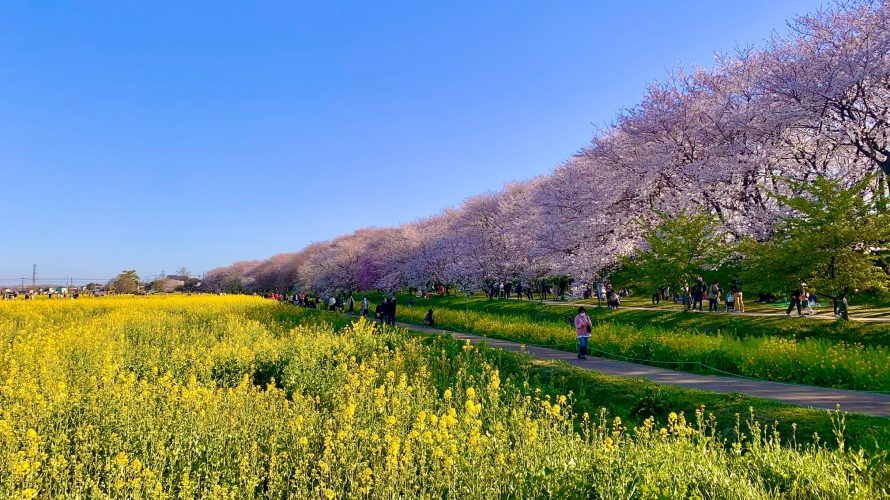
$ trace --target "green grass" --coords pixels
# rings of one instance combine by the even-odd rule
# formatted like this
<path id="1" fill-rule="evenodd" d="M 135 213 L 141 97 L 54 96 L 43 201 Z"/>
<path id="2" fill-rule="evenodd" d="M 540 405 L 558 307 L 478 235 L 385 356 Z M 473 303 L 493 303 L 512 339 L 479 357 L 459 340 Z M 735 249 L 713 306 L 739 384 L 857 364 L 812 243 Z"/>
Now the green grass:
<path id="1" fill-rule="evenodd" d="M 561 362 L 539 360 L 528 356 L 484 347 L 480 350 L 504 375 L 512 378 L 514 382 L 532 389 L 539 388 L 546 394 L 553 395 L 571 393 L 575 401 L 574 407 L 578 413 L 598 414 L 603 407 L 611 414 L 638 426 L 651 415 L 660 423 L 666 422 L 670 411 L 692 415 L 702 406 L 707 413 L 712 413 L 721 424 L 720 431 L 726 436 L 734 436 L 736 419 L 747 420 L 753 412 L 754 419 L 765 425 L 774 425 L 786 442 L 812 443 L 815 435 L 835 446 L 835 428 L 830 411 L 804 408 L 738 394 L 724 394 L 656 384 L 642 379 L 629 379 L 577 368 Z M 890 419 L 853 414 L 846 414 L 846 445 L 853 449 L 862 448 L 871 451 L 882 451 L 890 442 Z M 456 356 L 463 344 L 447 336 L 440 336 L 428 341 L 445 350 L 450 357 Z M 415 333 L 428 338 L 428 334 Z"/>
<path id="2" fill-rule="evenodd" d="M 812 443 L 818 439 L 836 447 L 835 428 L 830 411 L 805 408 L 752 397 L 736 393 L 726 394 L 656 384 L 642 379 L 629 379 L 577 368 L 561 362 L 536 359 L 531 356 L 487 348 L 483 343 L 478 351 L 514 383 L 531 391 L 538 389 L 545 395 L 573 394 L 575 412 L 596 415 L 605 407 L 609 414 L 638 426 L 647 418 L 653 415 L 660 424 L 666 421 L 670 412 L 683 412 L 691 416 L 702 406 L 720 422 L 720 430 L 726 437 L 734 437 L 737 418 L 744 422 L 752 417 L 763 425 L 775 426 L 785 442 Z M 846 414 L 846 447 L 878 452 L 890 444 L 890 419 L 856 414 Z M 418 332 L 410 332 L 454 360 L 461 352 L 465 344 L 448 336 L 432 336 Z M 349 324 L 345 317 L 331 313 L 319 312 L 314 315 L 321 320 L 333 322 L 338 330 Z M 293 316 L 298 321 L 306 321 L 306 316 Z"/>
<path id="3" fill-rule="evenodd" d="M 709 334 L 719 333 L 741 338 L 757 336 L 771 336 L 801 340 L 809 338 L 824 339 L 871 346 L 890 346 L 890 323 L 832 321 L 804 318 L 733 316 L 729 314 L 717 314 L 695 313 L 678 310 L 674 312 L 653 310 L 649 311 L 622 309 L 611 311 L 607 308 L 592 307 L 588 304 L 573 304 L 573 306 L 584 305 L 594 321 L 641 326 L 657 326 L 669 329 L 693 330 Z M 564 321 L 570 316 L 574 316 L 576 308 L 566 305 L 553 305 L 532 301 L 502 300 L 488 300 L 480 297 L 449 296 L 426 299 L 414 298 L 418 307 L 431 307 L 435 309 L 463 309 L 503 315 L 522 315 L 536 321 Z M 400 305 L 406 304 L 411 296 L 404 295 L 399 298 Z M 368 297 L 380 297 L 375 294 Z"/>
<path id="4" fill-rule="evenodd" d="M 628 312 L 662 315 L 654 318 L 668 323 L 643 325 L 633 321 L 622 323 L 628 316 L 624 312 L 610 313 L 598 310 L 591 313 L 597 321 L 591 336 L 591 352 L 598 355 L 635 361 L 687 371 L 713 373 L 717 370 L 752 378 L 847 389 L 884 391 L 890 390 L 890 348 L 880 345 L 868 345 L 838 341 L 826 336 L 800 338 L 794 335 L 767 335 L 763 334 L 735 335 L 712 326 L 713 330 L 679 326 L 664 317 L 674 313 L 639 311 Z M 446 297 L 425 300 L 415 299 L 415 307 L 399 306 L 399 319 L 419 324 L 427 308 L 432 307 L 436 312 L 437 325 L 447 328 L 570 351 L 576 348 L 574 329 L 567 323 L 574 313 L 573 309 L 524 302 Z M 729 317 L 718 321 L 742 320 L 751 324 L 751 318 Z M 702 322 L 689 313 L 676 313 Z M 832 323 L 824 326 L 828 328 L 839 326 Z"/>
<path id="5" fill-rule="evenodd" d="M 849 304 L 849 312 L 851 317 L 868 318 L 885 318 L 890 319 L 890 306 L 873 297 L 858 297 Z M 627 306 L 664 309 L 679 311 L 685 307 L 681 304 L 675 304 L 672 299 L 663 299 L 657 304 L 652 304 L 650 297 L 635 295 L 630 297 L 623 298 L 621 302 L 622 306 Z M 788 304 L 787 300 L 773 303 L 761 303 L 755 301 L 756 295 L 749 296 L 745 295 L 745 313 L 766 313 L 775 314 L 780 313 L 784 314 L 787 309 Z M 816 316 L 833 318 L 833 306 L 830 298 L 824 297 L 819 299 L 819 303 L 813 307 Z M 580 303 L 595 304 L 595 300 L 586 299 L 575 301 Z M 721 311 L 724 305 L 721 301 Z M 706 300 L 704 306 L 708 307 Z"/>

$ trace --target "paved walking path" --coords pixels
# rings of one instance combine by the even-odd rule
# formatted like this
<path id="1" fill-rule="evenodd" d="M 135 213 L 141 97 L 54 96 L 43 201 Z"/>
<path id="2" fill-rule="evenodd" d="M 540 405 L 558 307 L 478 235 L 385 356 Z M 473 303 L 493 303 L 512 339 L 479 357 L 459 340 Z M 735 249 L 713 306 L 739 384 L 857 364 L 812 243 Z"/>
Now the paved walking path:
<path id="1" fill-rule="evenodd" d="M 727 312 L 719 311 L 715 313 L 711 313 L 702 311 L 690 311 L 694 313 L 758 317 L 786 317 L 785 312 Z M 588 303 L 556 301 L 552 300 L 531 300 L 527 302 L 543 303 L 548 305 L 578 307 L 578 306 L 593 307 L 607 307 Z M 683 309 L 677 308 L 638 306 L 627 306 L 621 305 L 620 309 L 651 311 L 679 312 Z M 793 315 L 788 319 L 816 319 L 838 321 L 832 314 L 820 313 L 813 315 L 806 315 L 802 317 Z M 848 319 L 852 321 L 873 322 L 890 322 L 890 317 L 869 317 L 855 316 L 851 315 Z M 510 300 L 519 300 L 514 297 L 510 297 Z"/>
<path id="2" fill-rule="evenodd" d="M 723 393 L 738 393 L 800 406 L 834 410 L 839 403 L 843 411 L 890 418 L 890 394 L 871 393 L 774 382 L 695 374 L 597 357 L 590 357 L 580 361 L 575 353 L 509 341 L 401 322 L 396 322 L 399 327 L 430 334 L 450 335 L 457 339 L 478 343 L 484 341 L 487 346 L 517 352 L 523 350 L 537 358 L 547 360 L 559 360 L 580 368 L 628 378 L 644 378 L 656 383 Z"/>

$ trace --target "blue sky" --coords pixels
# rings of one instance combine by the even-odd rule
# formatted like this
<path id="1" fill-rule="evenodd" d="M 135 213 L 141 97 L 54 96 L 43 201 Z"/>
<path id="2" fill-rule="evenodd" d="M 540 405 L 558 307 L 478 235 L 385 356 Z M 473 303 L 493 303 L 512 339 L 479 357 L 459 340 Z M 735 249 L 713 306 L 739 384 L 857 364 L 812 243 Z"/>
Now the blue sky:
<path id="1" fill-rule="evenodd" d="M 820 2 L 797 0 L 634 2 L 243 2 L 209 2 L 2 2 L 0 10 L 0 191 L 5 209 L 0 222 L 0 284 L 29 274 L 36 262 L 39 277 L 109 278 L 123 269 L 135 269 L 145 277 L 186 266 L 196 273 L 239 260 L 267 257 L 370 225 L 386 226 L 414 220 L 509 181 L 546 173 L 589 141 L 595 129 L 638 102 L 648 81 L 664 78 L 672 67 L 711 66 L 714 52 L 760 43 L 775 29 L 784 30 L 787 18 L 819 8 Z"/>

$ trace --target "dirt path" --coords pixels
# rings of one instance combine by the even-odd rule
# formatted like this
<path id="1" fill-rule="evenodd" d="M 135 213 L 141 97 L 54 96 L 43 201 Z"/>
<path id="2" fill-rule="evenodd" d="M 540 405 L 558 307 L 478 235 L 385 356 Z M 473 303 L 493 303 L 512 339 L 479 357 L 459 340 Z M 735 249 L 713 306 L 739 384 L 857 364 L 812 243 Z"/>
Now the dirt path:
<path id="1" fill-rule="evenodd" d="M 633 378 L 644 378 L 656 383 L 723 393 L 738 393 L 800 406 L 834 410 L 839 403 L 843 411 L 890 418 L 890 394 L 871 393 L 774 382 L 695 374 L 597 357 L 589 357 L 585 360 L 579 360 L 574 353 L 498 339 L 490 338 L 436 328 L 431 328 L 408 323 L 396 322 L 399 327 L 430 334 L 449 335 L 461 340 L 468 340 L 473 343 L 485 342 L 487 346 L 514 352 L 526 351 L 538 359 L 563 361 L 574 366 L 611 375 Z"/>

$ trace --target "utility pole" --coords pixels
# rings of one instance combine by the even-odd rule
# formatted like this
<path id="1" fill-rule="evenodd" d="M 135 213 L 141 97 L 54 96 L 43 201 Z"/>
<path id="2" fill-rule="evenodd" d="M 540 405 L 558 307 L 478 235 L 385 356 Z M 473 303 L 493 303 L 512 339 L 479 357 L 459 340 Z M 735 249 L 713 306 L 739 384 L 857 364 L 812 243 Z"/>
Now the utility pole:
<path id="1" fill-rule="evenodd" d="M 32 274 L 32 289 L 33 287 L 36 291 L 36 281 L 37 265 L 33 263 Z"/>

